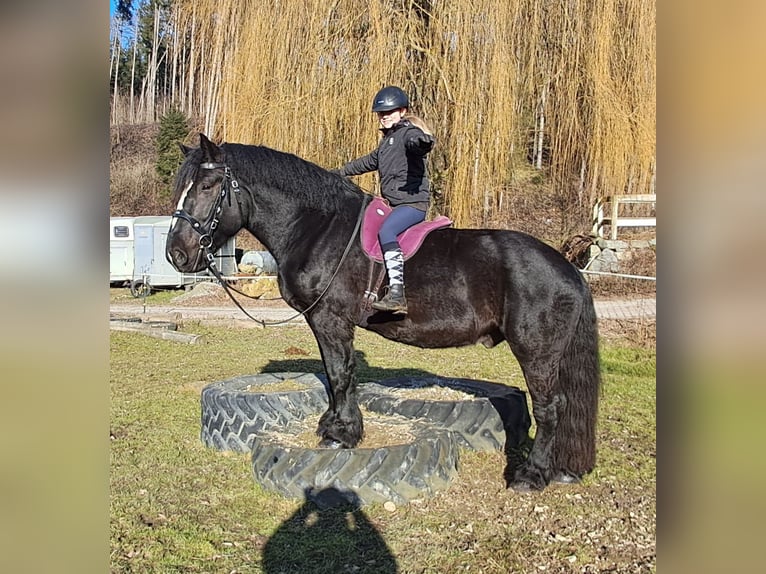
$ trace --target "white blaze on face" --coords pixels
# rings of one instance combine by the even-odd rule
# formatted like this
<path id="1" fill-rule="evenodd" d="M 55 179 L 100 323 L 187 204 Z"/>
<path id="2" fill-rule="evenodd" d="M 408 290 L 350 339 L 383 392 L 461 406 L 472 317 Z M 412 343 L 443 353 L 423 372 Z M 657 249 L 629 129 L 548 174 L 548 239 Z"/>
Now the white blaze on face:
<path id="1" fill-rule="evenodd" d="M 182 193 L 176 208 L 178 211 L 182 210 L 188 193 L 194 184 L 193 180 L 188 183 L 186 187 Z M 171 225 L 170 229 L 172 231 L 178 219 L 174 217 L 171 221 Z"/>

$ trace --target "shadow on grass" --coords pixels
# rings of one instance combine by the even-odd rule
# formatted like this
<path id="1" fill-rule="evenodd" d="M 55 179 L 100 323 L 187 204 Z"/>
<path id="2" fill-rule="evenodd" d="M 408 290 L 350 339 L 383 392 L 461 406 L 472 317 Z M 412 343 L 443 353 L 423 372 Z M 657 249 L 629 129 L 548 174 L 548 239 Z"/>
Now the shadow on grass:
<path id="1" fill-rule="evenodd" d="M 437 377 L 432 373 L 419 369 L 408 368 L 396 369 L 374 367 L 369 364 L 363 351 L 355 351 L 357 379 L 362 382 L 371 381 L 380 381 L 385 379 L 405 377 Z M 266 373 L 289 372 L 324 373 L 324 366 L 321 360 L 294 358 L 296 359 L 271 360 L 262 371 Z"/>
<path id="2" fill-rule="evenodd" d="M 296 512 L 283 522 L 266 543 L 263 550 L 262 567 L 265 574 L 294 573 L 335 574 L 339 572 L 354 572 L 360 574 L 395 574 L 398 570 L 396 561 L 382 536 L 360 508 L 360 502 L 354 493 L 330 488 L 319 490 L 306 489 L 306 501 Z"/>

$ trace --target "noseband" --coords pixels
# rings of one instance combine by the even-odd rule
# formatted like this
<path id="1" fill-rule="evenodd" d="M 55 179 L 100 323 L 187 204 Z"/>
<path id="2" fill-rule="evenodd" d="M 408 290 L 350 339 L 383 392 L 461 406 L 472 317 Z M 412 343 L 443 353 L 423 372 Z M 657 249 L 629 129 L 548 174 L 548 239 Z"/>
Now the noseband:
<path id="1" fill-rule="evenodd" d="M 191 225 L 193 230 L 199 234 L 199 245 L 205 256 L 209 267 L 215 266 L 214 256 L 210 248 L 213 242 L 212 235 L 219 223 L 219 216 L 222 210 L 223 201 L 228 198 L 228 205 L 231 206 L 231 195 L 236 198 L 241 214 L 242 204 L 239 183 L 232 176 L 231 169 L 224 163 L 203 162 L 199 165 L 200 169 L 210 170 L 215 169 L 224 169 L 224 179 L 219 193 L 204 223 L 201 223 L 182 208 L 175 211 L 171 217 L 186 220 Z"/>

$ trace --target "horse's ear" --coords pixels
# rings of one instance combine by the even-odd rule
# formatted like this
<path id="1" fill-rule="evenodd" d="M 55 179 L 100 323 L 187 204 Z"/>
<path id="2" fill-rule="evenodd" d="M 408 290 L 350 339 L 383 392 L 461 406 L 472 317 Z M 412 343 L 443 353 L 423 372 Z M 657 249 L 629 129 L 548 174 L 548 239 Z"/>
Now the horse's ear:
<path id="1" fill-rule="evenodd" d="M 194 149 L 187 146 L 180 142 L 179 141 L 178 145 L 182 153 L 185 157 L 189 155 L 193 150 Z"/>
<path id="2" fill-rule="evenodd" d="M 200 133 L 200 145 L 203 152 L 203 162 L 220 163 L 223 158 L 223 154 L 219 147 L 207 138 L 204 134 Z"/>

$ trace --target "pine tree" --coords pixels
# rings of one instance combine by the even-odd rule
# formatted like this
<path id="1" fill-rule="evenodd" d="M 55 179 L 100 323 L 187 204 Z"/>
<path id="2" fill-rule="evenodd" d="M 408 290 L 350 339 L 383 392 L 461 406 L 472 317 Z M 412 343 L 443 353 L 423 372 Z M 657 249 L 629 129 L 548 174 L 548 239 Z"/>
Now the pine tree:
<path id="1" fill-rule="evenodd" d="M 176 107 L 160 118 L 160 127 L 157 137 L 157 160 L 156 169 L 162 183 L 169 186 L 172 182 L 178 168 L 184 158 L 178 144 L 183 142 L 188 135 L 189 129 L 186 116 Z"/>

